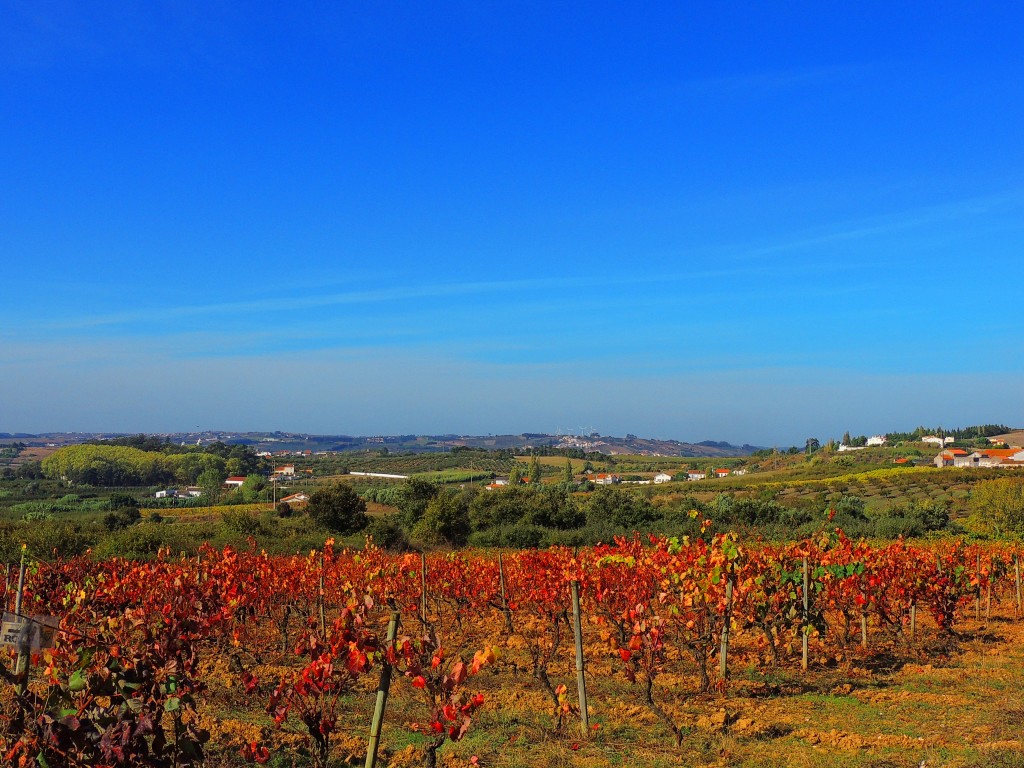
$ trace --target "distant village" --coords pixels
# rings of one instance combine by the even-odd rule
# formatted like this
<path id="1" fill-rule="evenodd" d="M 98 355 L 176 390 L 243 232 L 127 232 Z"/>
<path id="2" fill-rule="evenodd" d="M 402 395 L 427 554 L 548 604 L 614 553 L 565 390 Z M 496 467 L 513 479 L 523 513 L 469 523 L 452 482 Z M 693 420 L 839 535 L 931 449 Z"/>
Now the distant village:
<path id="1" fill-rule="evenodd" d="M 954 442 L 954 438 L 930 435 L 920 438 L 919 442 L 936 445 L 942 449 L 931 462 L 937 467 L 980 468 L 1024 468 L 1024 448 L 1018 445 L 1008 445 L 1000 438 L 988 438 L 992 446 L 969 451 L 962 448 L 945 447 Z M 872 447 L 886 446 L 888 440 L 886 436 L 876 435 L 867 439 L 864 446 L 851 446 L 840 442 L 837 452 L 857 451 Z M 907 460 L 896 459 L 894 463 L 907 463 Z"/>

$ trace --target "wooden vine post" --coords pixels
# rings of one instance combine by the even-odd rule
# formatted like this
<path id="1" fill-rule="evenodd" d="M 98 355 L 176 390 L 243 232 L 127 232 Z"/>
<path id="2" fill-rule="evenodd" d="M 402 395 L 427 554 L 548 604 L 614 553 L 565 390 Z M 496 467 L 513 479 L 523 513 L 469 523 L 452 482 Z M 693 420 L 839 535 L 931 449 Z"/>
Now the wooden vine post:
<path id="1" fill-rule="evenodd" d="M 320 559 L 319 586 L 318 599 L 318 605 L 320 628 L 321 635 L 325 642 L 327 638 L 325 607 L 325 553 L 321 550 Z"/>
<path id="2" fill-rule="evenodd" d="M 802 644 L 802 654 L 801 667 L 806 672 L 808 668 L 809 634 L 809 569 L 806 555 L 803 559 L 803 611 Z"/>
<path id="3" fill-rule="evenodd" d="M 375 768 L 386 705 L 390 687 L 392 672 L 391 664 L 385 658 L 382 664 L 381 675 L 377 690 L 375 706 L 371 724 L 369 740 L 365 764 L 365 768 Z M 397 636 L 400 614 L 392 605 L 392 610 L 386 636 L 386 647 L 391 648 Z"/>
<path id="4" fill-rule="evenodd" d="M 916 634 L 916 615 L 917 611 L 916 602 L 912 602 L 910 608 L 910 633 L 911 639 L 914 639 Z"/>
<path id="5" fill-rule="evenodd" d="M 724 691 L 724 685 L 728 676 L 728 669 L 727 662 L 729 643 L 731 619 L 731 614 L 733 594 L 733 582 L 731 577 L 727 580 L 726 587 L 726 607 L 721 637 L 719 667 L 720 678 L 722 682 Z"/>
<path id="6" fill-rule="evenodd" d="M 990 621 L 991 617 L 992 587 L 991 575 L 986 584 L 986 601 L 985 616 L 986 622 Z"/>
<path id="7" fill-rule="evenodd" d="M 976 621 L 980 621 L 980 608 L 981 586 L 981 553 L 979 548 L 977 555 L 976 573 L 977 585 L 975 600 L 975 617 Z"/>
<path id="8" fill-rule="evenodd" d="M 581 619 L 580 611 L 579 582 L 575 580 L 570 583 L 571 591 L 575 645 L 575 657 L 577 677 L 577 682 L 582 734 L 584 738 L 589 737 L 589 719 L 585 678 L 585 666 L 584 662 Z"/>
<path id="9" fill-rule="evenodd" d="M 29 675 L 29 668 L 31 657 L 29 648 L 19 643 L 15 672 L 17 680 L 17 694 L 22 697 L 27 692 Z M 17 590 L 15 600 L 15 613 L 19 620 L 23 620 L 22 611 L 25 574 L 25 549 L 23 545 L 21 556 Z"/>
<path id="10" fill-rule="evenodd" d="M 498 556 L 498 562 L 499 582 L 502 613 L 503 611 L 507 631 L 511 634 L 513 630 L 511 615 L 508 605 L 502 555 L 499 551 Z"/>
<path id="11" fill-rule="evenodd" d="M 1022 606 L 1022 595 L 1021 582 L 1020 563 L 1019 556 L 1015 554 L 1014 559 L 1015 581 L 1016 614 L 1019 618 Z"/>
<path id="12" fill-rule="evenodd" d="M 423 624 L 427 624 L 427 598 L 426 575 L 426 562 L 425 553 L 421 553 L 421 602 L 420 606 L 421 620 Z"/>

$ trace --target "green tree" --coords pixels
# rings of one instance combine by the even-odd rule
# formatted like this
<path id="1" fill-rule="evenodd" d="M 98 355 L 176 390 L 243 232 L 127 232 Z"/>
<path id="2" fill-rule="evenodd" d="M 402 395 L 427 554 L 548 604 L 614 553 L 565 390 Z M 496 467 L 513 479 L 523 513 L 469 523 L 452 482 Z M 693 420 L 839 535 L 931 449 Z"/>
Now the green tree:
<path id="1" fill-rule="evenodd" d="M 608 523 L 620 528 L 640 530 L 659 516 L 649 500 L 634 494 L 604 486 L 592 494 L 587 502 L 586 515 L 589 522 L 597 524 Z"/>
<path id="2" fill-rule="evenodd" d="M 1002 478 L 978 483 L 972 491 L 968 503 L 971 527 L 982 532 L 995 536 L 1024 535 L 1024 478 Z"/>
<path id="3" fill-rule="evenodd" d="M 422 517 L 428 504 L 439 493 L 439 486 L 426 480 L 415 478 L 410 478 L 401 489 L 400 497 L 395 502 L 401 513 L 403 524 L 411 530 Z"/>
<path id="4" fill-rule="evenodd" d="M 535 485 L 540 483 L 541 479 L 541 466 L 535 452 L 532 456 L 529 464 L 528 477 L 530 483 Z"/>
<path id="5" fill-rule="evenodd" d="M 415 539 L 425 544 L 460 546 L 466 543 L 470 530 L 469 505 L 465 495 L 446 489 L 429 501 L 422 517 L 413 528 L 412 534 Z"/>
<path id="6" fill-rule="evenodd" d="M 574 476 L 571 459 L 567 458 L 563 472 L 563 482 L 570 486 L 574 481 Z"/>
<path id="7" fill-rule="evenodd" d="M 520 465 L 515 463 L 509 473 L 509 485 L 513 486 L 517 486 L 521 483 L 522 477 L 522 471 Z"/>
<path id="8" fill-rule="evenodd" d="M 254 474 L 247 475 L 240 489 L 241 495 L 244 501 L 248 503 L 252 503 L 258 501 L 261 493 L 266 486 L 266 480 L 262 476 Z"/>
<path id="9" fill-rule="evenodd" d="M 311 519 L 318 525 L 343 535 L 361 530 L 365 527 L 368 521 L 365 502 L 349 484 L 338 483 L 334 485 L 312 492 L 307 507 L 307 511 Z"/>
<path id="10" fill-rule="evenodd" d="M 221 491 L 221 485 L 226 477 L 221 472 L 211 467 L 203 471 L 197 478 L 197 483 L 203 490 L 204 494 L 211 504 L 215 504 L 219 500 Z"/>

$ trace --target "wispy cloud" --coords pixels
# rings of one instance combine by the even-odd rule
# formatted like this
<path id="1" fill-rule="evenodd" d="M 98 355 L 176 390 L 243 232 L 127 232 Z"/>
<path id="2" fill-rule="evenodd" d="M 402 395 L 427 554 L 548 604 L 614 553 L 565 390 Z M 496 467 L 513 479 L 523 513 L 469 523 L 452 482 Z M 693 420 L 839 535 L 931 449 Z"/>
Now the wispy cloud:
<path id="1" fill-rule="evenodd" d="M 812 231 L 797 233 L 790 239 L 783 239 L 761 245 L 731 247 L 739 256 L 756 257 L 789 251 L 796 251 L 834 243 L 861 240 L 929 226 L 942 222 L 946 223 L 992 212 L 998 209 L 1008 210 L 1024 203 L 1024 191 L 1015 190 L 1001 194 L 975 197 L 844 222 L 837 222 L 830 227 L 819 227 Z"/>
<path id="2" fill-rule="evenodd" d="M 170 306 L 156 306 L 109 314 L 77 317 L 37 326 L 52 331 L 85 330 L 107 326 L 121 326 L 156 320 L 166 323 L 179 319 L 289 311 L 302 311 L 333 307 L 368 305 L 394 305 L 402 302 L 490 295 L 535 295 L 539 292 L 607 286 L 642 285 L 677 280 L 725 278 L 769 270 L 762 266 L 732 266 L 720 269 L 638 274 L 490 281 L 444 282 L 317 294 L 309 291 L 256 300 Z"/>

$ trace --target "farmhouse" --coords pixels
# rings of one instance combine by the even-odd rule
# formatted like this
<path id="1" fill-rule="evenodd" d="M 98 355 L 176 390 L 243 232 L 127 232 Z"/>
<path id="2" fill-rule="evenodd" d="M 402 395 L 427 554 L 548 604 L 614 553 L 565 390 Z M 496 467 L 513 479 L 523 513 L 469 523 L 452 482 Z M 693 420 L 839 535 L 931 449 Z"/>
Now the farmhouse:
<path id="1" fill-rule="evenodd" d="M 730 470 L 724 468 L 714 469 L 714 473 L 717 478 L 722 478 L 727 476 L 730 474 Z"/>
<path id="2" fill-rule="evenodd" d="M 654 484 L 660 484 L 672 481 L 672 476 L 663 472 L 658 474 L 654 478 Z"/>
<path id="3" fill-rule="evenodd" d="M 621 479 L 619 475 L 603 473 L 601 473 L 591 478 L 590 478 L 595 485 L 612 485 L 621 483 Z"/>
<path id="4" fill-rule="evenodd" d="M 309 502 L 309 497 L 306 493 L 300 492 L 282 498 L 280 501 L 285 503 L 292 504 Z"/>
<path id="5" fill-rule="evenodd" d="M 866 442 L 866 446 L 880 446 L 884 445 L 887 441 L 887 436 L 875 435 L 876 436 L 869 437 Z"/>
<path id="6" fill-rule="evenodd" d="M 247 477 L 243 476 L 231 476 L 224 481 L 224 485 L 230 487 L 241 487 L 244 483 Z"/>
<path id="7" fill-rule="evenodd" d="M 967 456 L 967 452 L 961 449 L 948 449 L 939 453 L 932 462 L 938 467 L 955 466 L 964 466 L 963 461 Z M 955 463 L 958 461 L 962 462 L 959 464 Z"/>
<path id="8" fill-rule="evenodd" d="M 688 473 L 688 480 L 693 481 L 704 480 L 707 476 L 705 472 L 696 470 L 689 470 Z"/>
<path id="9" fill-rule="evenodd" d="M 937 467 L 950 466 L 965 468 L 974 468 L 991 467 L 1012 468 L 1024 466 L 1024 450 L 1018 447 L 1001 449 L 992 448 L 982 449 L 969 454 L 964 449 L 949 449 L 938 454 L 934 459 L 934 463 Z"/>

